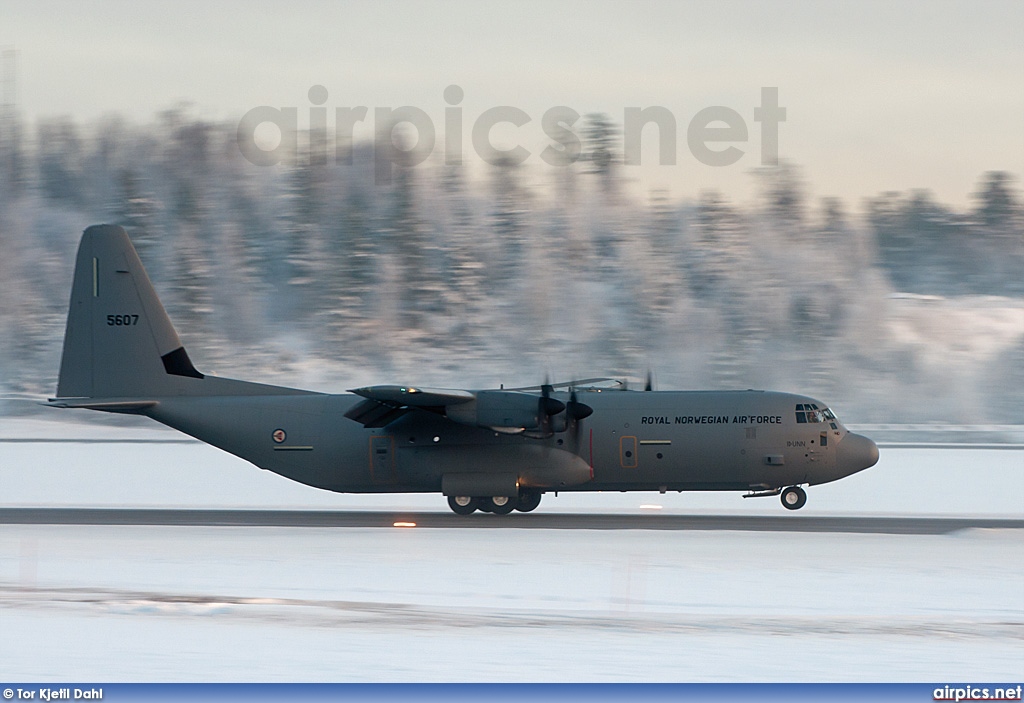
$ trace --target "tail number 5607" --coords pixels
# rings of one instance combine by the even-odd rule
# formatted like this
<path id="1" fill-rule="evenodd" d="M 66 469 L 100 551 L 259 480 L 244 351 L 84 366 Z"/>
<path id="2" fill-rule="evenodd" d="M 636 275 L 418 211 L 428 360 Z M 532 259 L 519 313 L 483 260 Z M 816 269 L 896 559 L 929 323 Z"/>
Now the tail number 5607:
<path id="1" fill-rule="evenodd" d="M 138 314 L 117 314 L 113 315 L 107 315 L 106 318 L 108 326 L 132 326 L 137 325 L 139 318 Z"/>

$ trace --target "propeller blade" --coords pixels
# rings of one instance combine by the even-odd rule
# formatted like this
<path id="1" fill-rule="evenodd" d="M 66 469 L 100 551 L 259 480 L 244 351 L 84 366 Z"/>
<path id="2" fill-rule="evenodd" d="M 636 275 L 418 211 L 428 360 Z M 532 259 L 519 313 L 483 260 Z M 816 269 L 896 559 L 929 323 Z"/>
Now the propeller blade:
<path id="1" fill-rule="evenodd" d="M 570 394 L 570 399 L 566 406 L 567 415 L 574 420 L 581 420 L 590 416 L 593 412 L 593 408 L 590 406 L 578 401 L 575 389 Z"/>
<path id="2" fill-rule="evenodd" d="M 593 413 L 593 408 L 579 401 L 577 395 L 575 388 L 572 387 L 569 400 L 566 406 L 567 428 L 569 431 L 571 443 L 574 451 L 578 451 L 579 443 L 579 434 L 581 421 Z"/>
<path id="3" fill-rule="evenodd" d="M 550 397 L 553 391 L 553 387 L 546 377 L 545 382 L 541 387 L 542 395 L 540 403 L 540 409 L 542 413 L 551 416 L 561 413 L 566 408 L 565 404 L 558 400 Z"/>

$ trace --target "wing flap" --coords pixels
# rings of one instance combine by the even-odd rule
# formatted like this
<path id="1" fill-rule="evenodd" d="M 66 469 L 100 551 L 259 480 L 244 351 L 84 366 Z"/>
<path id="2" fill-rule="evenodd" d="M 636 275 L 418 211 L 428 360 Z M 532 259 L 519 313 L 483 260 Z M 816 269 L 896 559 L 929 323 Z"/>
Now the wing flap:
<path id="1" fill-rule="evenodd" d="M 345 413 L 345 417 L 360 423 L 365 427 L 374 428 L 384 427 L 409 412 L 409 408 L 398 406 L 394 404 L 381 402 L 376 400 L 367 399 L 355 405 Z"/>

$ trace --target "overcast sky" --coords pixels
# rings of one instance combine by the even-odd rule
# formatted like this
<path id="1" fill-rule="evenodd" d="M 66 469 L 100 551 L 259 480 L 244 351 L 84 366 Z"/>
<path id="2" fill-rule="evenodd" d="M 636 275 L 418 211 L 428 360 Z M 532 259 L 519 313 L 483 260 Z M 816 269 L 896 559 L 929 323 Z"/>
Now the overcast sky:
<path id="1" fill-rule="evenodd" d="M 550 141 L 540 127 L 545 110 L 563 104 L 581 113 L 604 112 L 622 123 L 624 107 L 665 106 L 678 122 L 677 165 L 659 167 L 654 149 L 645 149 L 643 165 L 625 170 L 638 192 L 664 186 L 675 197 L 694 197 L 702 188 L 717 187 L 738 201 L 752 196 L 751 169 L 760 165 L 760 126 L 753 120 L 762 87 L 776 86 L 788 119 L 779 128 L 779 155 L 800 165 L 815 196 L 838 195 L 855 207 L 862 197 L 890 189 L 929 188 L 947 203 L 966 204 L 981 172 L 998 169 L 1024 174 L 1024 2 L 1017 0 L 825 3 L 820 1 L 606 2 L 313 2 L 308 0 L 150 3 L 102 0 L 87 3 L 0 0 L 0 46 L 18 50 L 17 106 L 25 119 L 67 114 L 83 121 L 118 112 L 142 123 L 182 100 L 192 102 L 197 116 L 234 122 L 256 105 L 299 107 L 300 121 L 309 113 L 308 88 L 318 84 L 328 88 L 327 108 L 361 106 L 373 107 L 411 105 L 424 109 L 436 123 L 441 151 L 445 86 L 461 85 L 466 157 L 478 171 L 483 165 L 469 150 L 469 131 L 482 111 L 501 104 L 519 107 L 533 119 L 523 127 L 499 126 L 492 135 L 497 146 L 526 146 L 537 174 L 547 168 L 537 156 Z M 695 159 L 686 145 L 687 126 L 698 110 L 720 104 L 741 115 L 750 133 L 741 159 L 729 167 L 710 167 Z M 656 143 L 653 127 L 644 132 L 645 148 Z"/>

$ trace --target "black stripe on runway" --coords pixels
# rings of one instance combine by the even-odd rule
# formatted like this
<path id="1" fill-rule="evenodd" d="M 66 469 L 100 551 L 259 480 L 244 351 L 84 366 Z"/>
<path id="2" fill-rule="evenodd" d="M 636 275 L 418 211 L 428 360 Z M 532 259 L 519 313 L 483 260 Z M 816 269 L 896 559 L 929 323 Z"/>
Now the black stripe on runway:
<path id="1" fill-rule="evenodd" d="M 467 516 L 436 512 L 251 510 L 28 508 L 0 508 L 0 524 L 41 525 L 295 527 L 346 528 L 393 528 L 397 522 L 410 522 L 421 528 L 500 528 L 513 529 L 640 530 L 793 532 L 929 535 L 946 534 L 965 529 L 1024 529 L 1024 519 L 900 517 L 831 517 L 788 515 L 776 516 L 715 516 L 537 513 L 500 516 L 479 513 Z"/>

